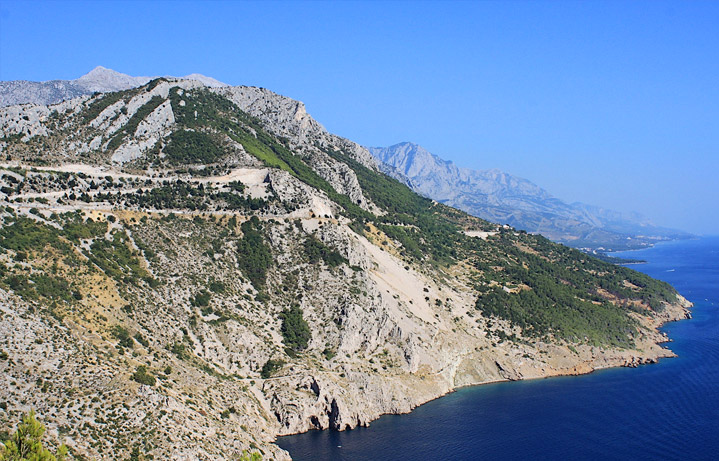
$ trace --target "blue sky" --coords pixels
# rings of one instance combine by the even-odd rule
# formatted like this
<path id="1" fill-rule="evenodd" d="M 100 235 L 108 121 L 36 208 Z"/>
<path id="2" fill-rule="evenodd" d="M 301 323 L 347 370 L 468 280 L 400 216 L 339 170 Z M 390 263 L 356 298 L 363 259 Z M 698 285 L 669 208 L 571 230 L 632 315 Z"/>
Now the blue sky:
<path id="1" fill-rule="evenodd" d="M 198 72 L 231 84 L 261 86 L 305 102 L 310 113 L 331 131 L 366 145 L 383 146 L 410 140 L 457 164 L 478 169 L 497 168 L 531 180 L 563 200 L 585 202 L 620 210 L 641 212 L 659 224 L 700 233 L 719 234 L 719 2 L 586 2 L 514 1 L 492 2 L 139 2 L 102 1 L 86 2 L 0 0 L 0 80 L 75 79 L 99 64 L 132 75 L 182 75 Z"/>

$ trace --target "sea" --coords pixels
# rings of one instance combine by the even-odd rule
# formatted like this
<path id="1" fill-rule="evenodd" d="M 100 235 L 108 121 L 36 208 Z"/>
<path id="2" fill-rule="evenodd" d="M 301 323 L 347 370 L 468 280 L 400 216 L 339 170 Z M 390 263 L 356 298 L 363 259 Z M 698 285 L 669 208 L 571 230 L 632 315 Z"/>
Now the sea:
<path id="1" fill-rule="evenodd" d="M 693 303 L 692 319 L 667 324 L 663 329 L 672 341 L 666 344 L 679 357 L 663 359 L 658 363 L 637 368 L 615 368 L 596 371 L 588 375 L 490 384 L 462 389 L 423 405 L 406 415 L 387 415 L 371 423 L 370 427 L 341 432 L 325 430 L 278 438 L 278 445 L 287 450 L 295 460 L 529 460 L 719 460 L 719 236 L 662 243 L 651 248 L 613 255 L 647 261 L 632 268 L 669 283 Z"/>

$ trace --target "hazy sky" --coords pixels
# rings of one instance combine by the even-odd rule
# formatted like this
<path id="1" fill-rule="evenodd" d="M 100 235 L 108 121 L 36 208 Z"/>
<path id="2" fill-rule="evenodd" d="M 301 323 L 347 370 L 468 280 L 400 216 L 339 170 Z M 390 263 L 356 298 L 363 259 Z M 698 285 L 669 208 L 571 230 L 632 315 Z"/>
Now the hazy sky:
<path id="1" fill-rule="evenodd" d="M 99 64 L 132 75 L 182 75 L 198 72 L 231 84 L 261 86 L 305 102 L 309 112 L 329 130 L 365 145 L 382 146 L 410 140 L 457 164 L 478 169 L 497 168 L 531 180 L 559 198 L 644 213 L 659 224 L 700 233 L 719 234 L 719 2 L 680 1 L 616 2 L 269 2 L 102 2 L 31 2 L 0 0 L 0 80 L 75 79 Z"/>

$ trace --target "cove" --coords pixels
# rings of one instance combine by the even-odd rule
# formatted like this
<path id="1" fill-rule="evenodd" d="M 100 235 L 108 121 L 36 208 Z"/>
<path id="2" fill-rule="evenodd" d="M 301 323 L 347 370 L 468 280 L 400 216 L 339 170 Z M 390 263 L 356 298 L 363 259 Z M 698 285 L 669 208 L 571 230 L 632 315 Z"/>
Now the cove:
<path id="1" fill-rule="evenodd" d="M 369 427 L 344 432 L 316 431 L 279 438 L 277 443 L 297 460 L 549 459 L 715 459 L 719 450 L 719 236 L 664 243 L 648 249 L 615 254 L 648 261 L 631 267 L 668 282 L 693 303 L 692 319 L 668 324 L 664 329 L 673 341 L 667 345 L 679 356 L 634 369 L 616 368 L 597 371 L 588 375 L 491 384 L 463 389 L 418 407 L 411 414 L 382 416 Z"/>

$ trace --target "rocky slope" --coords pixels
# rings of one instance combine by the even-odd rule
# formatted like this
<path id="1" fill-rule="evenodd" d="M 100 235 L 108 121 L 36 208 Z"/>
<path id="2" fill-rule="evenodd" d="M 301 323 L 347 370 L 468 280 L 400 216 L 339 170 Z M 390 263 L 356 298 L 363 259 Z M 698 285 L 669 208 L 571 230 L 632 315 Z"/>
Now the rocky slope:
<path id="1" fill-rule="evenodd" d="M 543 235 L 553 240 L 578 248 L 609 250 L 619 250 L 639 248 L 664 240 L 692 237 L 685 232 L 657 227 L 644 217 L 636 213 L 622 213 L 577 202 L 568 204 L 552 196 L 545 190 L 527 180 L 513 176 L 498 170 L 475 170 L 458 167 L 451 162 L 442 159 L 416 144 L 406 142 L 383 148 L 368 148 L 378 160 L 392 168 L 385 171 L 400 180 L 404 178 L 416 192 L 490 221 L 508 224 L 516 228 Z"/>
<path id="2" fill-rule="evenodd" d="M 314 429 L 347 429 L 366 424 L 384 413 L 401 413 L 460 386 L 494 381 L 582 373 L 606 366 L 633 366 L 673 355 L 658 344 L 666 339 L 656 330 L 660 323 L 686 317 L 688 303 L 669 286 L 626 268 L 613 266 L 539 237 L 485 221 L 421 197 L 383 174 L 365 148 L 327 132 L 306 113 L 303 104 L 256 87 L 207 88 L 198 81 L 158 79 L 138 88 L 74 99 L 50 106 L 12 106 L 0 110 L 0 368 L 9 385 L 0 389 L 0 430 L 9 430 L 23 412 L 35 408 L 54 442 L 65 442 L 78 459 L 118 459 L 137 450 L 149 459 L 229 459 L 247 449 L 272 460 L 289 457 L 272 442 L 276 436 Z"/>

